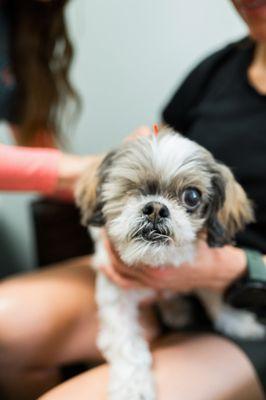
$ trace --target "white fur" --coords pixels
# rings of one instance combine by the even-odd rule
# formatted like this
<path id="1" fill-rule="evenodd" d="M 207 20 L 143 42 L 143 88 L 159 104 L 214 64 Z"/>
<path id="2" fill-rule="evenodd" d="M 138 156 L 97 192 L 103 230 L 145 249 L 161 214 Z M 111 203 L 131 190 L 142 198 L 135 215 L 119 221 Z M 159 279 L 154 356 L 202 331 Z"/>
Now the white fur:
<path id="1" fill-rule="evenodd" d="M 162 174 L 166 179 L 170 181 L 181 171 L 182 167 L 187 159 L 192 159 L 195 154 L 199 151 L 199 147 L 196 143 L 177 134 L 173 135 L 172 134 L 168 134 L 168 130 L 164 130 L 162 138 L 159 140 L 155 140 L 151 141 L 152 151 L 152 161 L 154 169 L 160 174 Z"/>
<path id="2" fill-rule="evenodd" d="M 151 295 L 151 290 L 126 291 L 113 284 L 104 274 L 98 271 L 96 286 L 96 299 L 99 310 L 100 326 L 100 331 L 98 337 L 98 346 L 106 359 L 110 364 L 110 375 L 108 393 L 108 399 L 113 400 L 156 400 L 154 380 L 151 369 L 152 365 L 152 358 L 147 344 L 143 337 L 142 331 L 138 321 L 138 305 L 141 299 Z M 98 239 L 96 243 L 96 252 L 93 261 L 93 265 L 95 269 L 104 264 L 110 262 L 99 233 L 97 229 L 93 229 L 93 236 Z"/>
<path id="3" fill-rule="evenodd" d="M 266 327 L 258 322 L 254 314 L 248 311 L 236 309 L 224 303 L 220 294 L 204 290 L 202 290 L 197 292 L 214 324 L 215 328 L 219 331 L 234 338 L 247 339 L 251 339 L 255 340 L 264 338 L 266 335 Z"/>

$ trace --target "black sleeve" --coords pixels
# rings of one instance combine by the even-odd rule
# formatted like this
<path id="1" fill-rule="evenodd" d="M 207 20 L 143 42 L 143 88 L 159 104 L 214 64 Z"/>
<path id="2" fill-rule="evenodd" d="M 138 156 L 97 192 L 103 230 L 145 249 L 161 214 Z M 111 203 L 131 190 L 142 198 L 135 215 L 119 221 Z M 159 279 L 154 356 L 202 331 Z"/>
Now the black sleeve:
<path id="1" fill-rule="evenodd" d="M 200 100 L 206 89 L 208 84 L 219 67 L 231 53 L 232 49 L 235 48 L 235 44 L 230 44 L 202 61 L 186 78 L 165 107 L 162 113 L 162 122 L 183 134 L 185 134 L 190 124 L 189 112 Z"/>

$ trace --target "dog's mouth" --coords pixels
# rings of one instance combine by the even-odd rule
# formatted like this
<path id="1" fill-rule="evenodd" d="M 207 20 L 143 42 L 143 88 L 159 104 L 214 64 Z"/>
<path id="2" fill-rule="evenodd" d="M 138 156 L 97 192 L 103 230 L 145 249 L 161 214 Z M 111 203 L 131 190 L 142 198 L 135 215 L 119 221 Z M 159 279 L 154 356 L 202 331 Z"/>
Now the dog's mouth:
<path id="1" fill-rule="evenodd" d="M 160 233 L 156 231 L 150 231 L 152 232 L 143 233 L 142 235 L 142 239 L 151 243 L 151 244 L 155 244 L 166 245 L 170 244 L 171 240 L 171 239 L 169 236 L 163 235 Z"/>
<path id="2" fill-rule="evenodd" d="M 170 229 L 166 226 L 162 224 L 160 224 L 146 223 L 145 225 L 138 228 L 132 235 L 132 239 L 144 241 L 156 244 L 164 245 L 168 245 L 172 241 L 172 237 Z"/>

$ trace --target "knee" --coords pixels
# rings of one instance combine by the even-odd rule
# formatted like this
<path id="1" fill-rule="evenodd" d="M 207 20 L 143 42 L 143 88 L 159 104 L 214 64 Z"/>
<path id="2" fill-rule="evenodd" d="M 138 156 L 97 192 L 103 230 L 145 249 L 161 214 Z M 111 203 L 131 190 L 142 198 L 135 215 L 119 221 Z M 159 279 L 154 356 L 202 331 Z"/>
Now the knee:
<path id="1" fill-rule="evenodd" d="M 71 296 L 67 297 L 67 288 L 60 292 L 60 286 L 57 280 L 50 285 L 44 284 L 42 280 L 19 278 L 21 279 L 11 279 L 0 283 L 0 368 L 8 364 L 12 366 L 20 363 L 23 367 L 35 365 L 47 366 L 59 351 L 63 351 L 67 343 L 72 346 L 71 340 L 75 332 L 81 330 L 81 322 L 86 321 L 86 330 L 89 324 L 88 317 L 90 313 L 89 303 L 85 294 L 80 295 L 79 284 L 74 291 L 72 283 L 70 287 Z M 77 297 L 79 301 L 71 301 Z M 92 311 L 91 315 L 96 315 Z"/>
<path id="2" fill-rule="evenodd" d="M 30 315 L 31 311 L 29 305 L 30 302 L 25 293 L 15 281 L 9 280 L 11 281 L 5 281 L 0 284 L 0 365 L 6 364 L 18 354 L 21 349 L 25 349 L 28 343 L 32 341 L 33 337 L 38 334 L 37 330 L 38 324 L 38 315 L 35 316 L 35 322 Z"/>
<path id="3" fill-rule="evenodd" d="M 19 304 L 19 297 L 17 292 L 16 294 L 16 289 L 12 283 L 4 282 L 0 284 L 0 347 L 1 351 L 6 346 L 9 341 L 13 340 L 14 336 L 20 331 L 21 316 L 22 312 L 21 308 L 21 304 Z"/>

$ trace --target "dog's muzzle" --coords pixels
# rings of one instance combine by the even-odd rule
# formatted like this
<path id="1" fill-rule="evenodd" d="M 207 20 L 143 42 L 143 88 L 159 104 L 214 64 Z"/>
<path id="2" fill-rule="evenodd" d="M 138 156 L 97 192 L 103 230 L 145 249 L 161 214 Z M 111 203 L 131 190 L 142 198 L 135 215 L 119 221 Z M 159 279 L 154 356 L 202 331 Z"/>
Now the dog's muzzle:
<path id="1" fill-rule="evenodd" d="M 139 228 L 135 233 L 134 237 L 137 238 L 156 243 L 160 242 L 166 244 L 169 242 L 171 234 L 169 227 L 169 222 L 170 212 L 167 206 L 161 203 L 157 202 L 149 202 L 142 208 L 142 222 Z"/>

